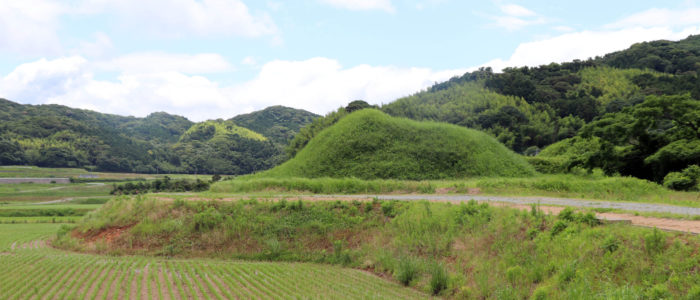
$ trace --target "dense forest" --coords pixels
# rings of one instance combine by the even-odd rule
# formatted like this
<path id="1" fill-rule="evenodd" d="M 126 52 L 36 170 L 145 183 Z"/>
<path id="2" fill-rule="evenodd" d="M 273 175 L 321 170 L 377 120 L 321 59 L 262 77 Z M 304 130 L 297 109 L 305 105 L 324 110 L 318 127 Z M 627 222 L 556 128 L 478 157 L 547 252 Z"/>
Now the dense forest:
<path id="1" fill-rule="evenodd" d="M 71 108 L 58 105 L 22 105 L 0 98 L 0 165 L 25 164 L 47 167 L 79 167 L 91 170 L 149 173 L 199 173 L 244 174 L 269 168 L 282 162 L 287 157 L 283 149 L 297 130 L 314 119 L 316 115 L 306 111 L 278 106 L 240 116 L 238 120 L 214 120 L 198 123 L 194 123 L 183 117 L 160 112 L 153 113 L 144 118 L 127 117 Z"/>
<path id="2" fill-rule="evenodd" d="M 531 162 L 542 172 L 565 172 L 576 167 L 588 169 L 600 168 L 608 174 L 617 174 L 653 180 L 674 188 L 696 186 L 700 174 L 693 165 L 700 165 L 700 81 L 697 76 L 700 65 L 700 36 L 691 36 L 678 42 L 656 41 L 636 44 L 625 50 L 594 58 L 559 64 L 554 63 L 537 67 L 508 68 L 497 74 L 489 68 L 482 68 L 434 85 L 426 90 L 382 106 L 381 110 L 391 115 L 419 120 L 446 122 L 487 132 L 516 152 L 529 156 Z M 349 106 L 318 119 L 300 131 L 287 149 L 292 157 L 317 133 L 346 116 Z"/>

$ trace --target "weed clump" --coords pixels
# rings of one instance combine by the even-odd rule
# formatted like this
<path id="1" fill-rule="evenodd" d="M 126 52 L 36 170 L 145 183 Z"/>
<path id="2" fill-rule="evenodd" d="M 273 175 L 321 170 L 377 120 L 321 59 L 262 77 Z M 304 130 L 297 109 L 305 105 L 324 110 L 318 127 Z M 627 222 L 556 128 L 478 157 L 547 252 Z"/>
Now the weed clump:
<path id="1" fill-rule="evenodd" d="M 398 266 L 396 270 L 394 275 L 397 280 L 405 286 L 407 286 L 419 275 L 419 271 L 417 263 L 413 259 L 409 257 L 404 257 L 399 260 Z"/>
<path id="2" fill-rule="evenodd" d="M 436 264 L 431 268 L 430 272 L 430 276 L 429 287 L 432 294 L 436 295 L 440 294 L 443 290 L 447 289 L 448 283 L 448 276 L 444 266 L 440 264 Z"/>

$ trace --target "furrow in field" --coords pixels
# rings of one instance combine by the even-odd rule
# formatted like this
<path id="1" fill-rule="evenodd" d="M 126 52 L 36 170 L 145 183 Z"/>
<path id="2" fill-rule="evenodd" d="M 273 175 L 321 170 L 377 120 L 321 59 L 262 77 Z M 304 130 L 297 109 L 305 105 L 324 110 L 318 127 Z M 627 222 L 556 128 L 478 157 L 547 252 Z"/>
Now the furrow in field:
<path id="1" fill-rule="evenodd" d="M 48 279 L 55 277 L 57 272 L 59 277 L 66 269 L 60 267 L 65 267 L 65 265 L 70 265 L 73 261 L 67 261 L 69 262 L 64 264 L 55 262 L 49 262 L 51 265 L 51 267 L 45 268 L 37 268 L 37 272 L 25 278 L 32 278 L 28 281 L 21 280 L 22 284 L 19 284 L 14 288 L 7 292 L 9 300 L 10 299 L 20 298 L 24 299 L 27 297 L 23 295 L 31 288 L 38 292 L 39 287 L 43 286 L 42 283 Z"/>
<path id="2" fill-rule="evenodd" d="M 222 297 L 226 299 L 230 299 L 237 298 L 232 295 L 228 288 L 223 282 L 221 278 L 217 274 L 217 272 L 213 269 L 212 264 L 208 264 L 203 266 L 203 271 L 206 272 L 208 278 L 215 287 Z"/>
<path id="3" fill-rule="evenodd" d="M 260 298 L 263 294 L 258 290 L 256 289 L 245 280 L 237 275 L 232 271 L 232 268 L 235 267 L 235 264 L 228 263 L 217 266 L 221 278 L 229 284 L 229 289 L 233 291 L 242 298 Z"/>
<path id="4" fill-rule="evenodd" d="M 99 266 L 99 270 L 96 274 L 96 276 L 92 276 L 85 284 L 85 288 L 80 298 L 83 299 L 92 299 L 96 293 L 97 287 L 99 282 L 103 278 L 108 274 L 108 263 L 104 263 Z"/>

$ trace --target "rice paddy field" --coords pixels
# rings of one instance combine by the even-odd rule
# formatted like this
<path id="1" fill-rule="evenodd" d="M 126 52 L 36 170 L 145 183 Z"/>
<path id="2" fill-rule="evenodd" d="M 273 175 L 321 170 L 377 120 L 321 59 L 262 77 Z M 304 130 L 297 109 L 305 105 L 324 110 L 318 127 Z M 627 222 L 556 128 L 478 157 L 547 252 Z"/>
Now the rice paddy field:
<path id="1" fill-rule="evenodd" d="M 247 262 L 227 260 L 195 259 L 170 259 L 163 257 L 129 256 L 118 257 L 76 253 L 58 250 L 47 245 L 46 240 L 57 232 L 61 224 L 0 224 L 0 271 L 0 299 L 235 299 L 263 298 L 267 299 L 328 298 L 359 299 L 417 299 L 428 297 L 417 291 L 377 277 L 366 272 L 334 266 L 300 263 Z"/>

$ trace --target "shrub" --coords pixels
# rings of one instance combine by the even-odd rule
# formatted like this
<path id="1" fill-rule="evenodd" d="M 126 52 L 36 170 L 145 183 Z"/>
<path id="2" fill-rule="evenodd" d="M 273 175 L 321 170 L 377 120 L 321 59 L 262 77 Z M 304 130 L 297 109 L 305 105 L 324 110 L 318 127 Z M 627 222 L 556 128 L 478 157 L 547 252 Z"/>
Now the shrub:
<path id="1" fill-rule="evenodd" d="M 210 207 L 205 210 L 199 213 L 195 214 L 193 218 L 195 231 L 204 231 L 212 229 L 218 225 L 223 222 L 224 216 L 217 210 L 212 207 Z"/>
<path id="2" fill-rule="evenodd" d="M 670 189 L 683 191 L 696 190 L 698 189 L 698 181 L 700 178 L 700 166 L 696 165 L 691 165 L 685 169 L 681 172 L 671 172 L 666 175 L 663 181 L 664 186 Z"/>
<path id="3" fill-rule="evenodd" d="M 531 298 L 529 299 L 538 300 L 545 300 L 549 298 L 548 296 L 550 288 L 548 287 L 550 286 L 538 286 L 534 291 Z"/>
<path id="4" fill-rule="evenodd" d="M 418 267 L 416 263 L 412 258 L 408 257 L 403 257 L 405 258 L 400 259 L 398 266 L 394 273 L 395 278 L 404 285 L 407 286 L 418 276 Z"/>
<path id="5" fill-rule="evenodd" d="M 557 220 L 552 227 L 551 234 L 553 236 L 555 236 L 563 231 L 568 227 L 568 223 L 566 221 L 562 220 Z"/>
<path id="6" fill-rule="evenodd" d="M 571 222 L 575 221 L 574 220 L 575 214 L 574 210 L 570 207 L 567 207 L 559 213 L 558 218 L 564 220 Z"/>
<path id="7" fill-rule="evenodd" d="M 396 215 L 395 205 L 395 201 L 384 201 L 383 203 L 382 201 L 381 207 L 383 214 L 388 217 L 395 217 Z"/>
<path id="8" fill-rule="evenodd" d="M 447 288 L 448 280 L 448 276 L 444 268 L 441 264 L 437 264 L 431 268 L 430 274 L 431 276 L 429 284 L 430 290 L 434 296 L 439 294 L 439 293 Z"/>
<path id="9" fill-rule="evenodd" d="M 611 235 L 605 239 L 601 247 L 605 252 L 612 253 L 616 251 L 620 247 L 620 243 L 618 239 L 614 236 Z"/>
<path id="10" fill-rule="evenodd" d="M 666 238 L 665 234 L 661 232 L 658 228 L 654 228 L 652 232 L 644 236 L 645 246 L 646 251 L 650 255 L 654 255 L 663 252 L 666 242 Z"/>

